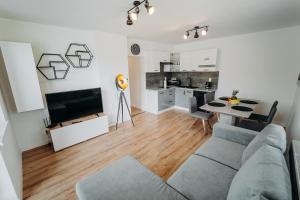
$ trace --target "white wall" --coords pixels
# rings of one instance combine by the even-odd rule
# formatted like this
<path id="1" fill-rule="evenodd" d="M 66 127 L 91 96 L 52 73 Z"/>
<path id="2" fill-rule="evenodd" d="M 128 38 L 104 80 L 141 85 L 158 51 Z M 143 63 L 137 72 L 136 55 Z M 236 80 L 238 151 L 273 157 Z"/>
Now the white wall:
<path id="1" fill-rule="evenodd" d="M 294 100 L 294 102 L 290 114 L 291 112 L 290 118 L 289 125 L 287 129 L 287 131 L 289 135 L 289 142 L 293 139 L 300 140 L 300 81 L 299 81 L 296 93 Z"/>
<path id="2" fill-rule="evenodd" d="M 136 43 L 139 44 L 141 51 L 140 57 L 141 56 L 143 55 L 143 51 L 171 51 L 173 47 L 173 46 L 169 44 L 160 43 L 152 41 L 142 40 L 134 38 L 128 38 L 128 55 L 133 55 L 130 52 L 131 45 Z"/>
<path id="3" fill-rule="evenodd" d="M 22 188 L 23 184 L 22 171 L 22 154 L 17 144 L 17 140 L 16 139 L 15 134 L 11 126 L 11 123 L 2 97 L 1 90 L 0 92 L 0 106 L 3 112 L 5 120 L 8 121 L 8 124 L 5 131 L 3 139 L 3 146 L 0 146 L 0 199 L 14 200 L 17 198 L 22 200 Z"/>
<path id="4" fill-rule="evenodd" d="M 239 97 L 251 98 L 259 100 L 263 103 L 258 108 L 257 112 L 262 113 L 268 113 L 271 105 L 275 100 L 279 101 L 279 109 L 275 121 L 283 125 L 287 125 L 289 114 L 293 101 L 296 88 L 295 83 L 298 77 L 299 72 L 300 32 L 300 27 L 293 27 L 284 29 L 255 33 L 221 38 L 175 45 L 173 50 L 178 52 L 211 48 L 219 48 L 220 52 L 219 61 L 219 83 L 217 96 L 230 96 L 233 89 L 240 89 Z"/>
<path id="5" fill-rule="evenodd" d="M 32 43 L 34 57 L 36 64 L 42 53 L 59 53 L 64 55 L 68 47 L 71 42 L 82 43 L 86 43 L 93 54 L 94 58 L 90 67 L 85 69 L 75 69 L 71 67 L 66 79 L 64 80 L 48 81 L 38 73 L 41 87 L 43 93 L 82 89 L 96 87 L 101 87 L 102 91 L 104 111 L 108 115 L 110 125 L 116 121 L 116 117 L 118 98 L 118 94 L 115 87 L 114 78 L 118 73 L 122 73 L 128 77 L 127 38 L 121 35 L 113 34 L 97 31 L 86 31 L 39 24 L 4 19 L 0 19 L 0 40 L 6 41 L 27 42 Z M 43 119 L 48 113 L 44 110 L 37 110 L 37 111 L 22 113 L 11 113 L 12 124 L 18 140 L 18 143 L 22 150 L 27 150 L 47 143 L 48 140 L 44 132 Z M 131 98 L 128 97 L 129 103 Z M 126 120 L 129 118 L 126 115 Z"/>
<path id="6" fill-rule="evenodd" d="M 160 43 L 155 42 L 151 41 L 130 38 L 129 37 L 128 42 L 129 67 L 131 71 L 130 70 L 129 82 L 132 83 L 131 86 L 130 90 L 132 102 L 134 106 L 143 110 L 146 110 L 147 106 L 146 97 L 146 75 L 145 77 L 146 69 L 146 62 L 145 57 L 143 53 L 146 51 L 164 51 L 171 52 L 172 48 L 172 45 Z M 140 55 L 138 56 L 133 56 L 130 52 L 130 48 L 132 44 L 134 44 L 135 43 L 139 44 L 141 51 Z"/>

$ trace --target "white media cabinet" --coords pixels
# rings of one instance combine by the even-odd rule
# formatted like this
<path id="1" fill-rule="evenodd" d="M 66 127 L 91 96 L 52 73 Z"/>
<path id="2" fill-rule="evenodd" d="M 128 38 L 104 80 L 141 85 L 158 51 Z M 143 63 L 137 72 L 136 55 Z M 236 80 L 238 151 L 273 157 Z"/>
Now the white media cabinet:
<path id="1" fill-rule="evenodd" d="M 54 151 L 58 151 L 62 149 L 66 148 L 79 143 L 106 133 L 109 131 L 108 124 L 108 117 L 104 114 L 100 113 L 102 114 L 88 116 L 62 123 L 62 124 L 52 128 L 47 128 L 46 132 L 50 137 L 53 145 Z"/>

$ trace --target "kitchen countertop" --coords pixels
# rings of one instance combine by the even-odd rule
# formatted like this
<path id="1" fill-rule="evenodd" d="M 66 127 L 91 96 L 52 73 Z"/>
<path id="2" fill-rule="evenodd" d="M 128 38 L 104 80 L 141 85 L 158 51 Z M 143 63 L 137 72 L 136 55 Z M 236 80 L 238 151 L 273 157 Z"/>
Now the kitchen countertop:
<path id="1" fill-rule="evenodd" d="M 165 89 L 165 88 L 156 87 L 146 88 L 146 90 L 158 91 L 162 91 L 173 88 L 186 89 L 198 91 L 207 92 L 214 92 L 218 89 L 212 88 L 214 89 L 197 88 L 188 88 L 180 87 L 172 86 Z"/>

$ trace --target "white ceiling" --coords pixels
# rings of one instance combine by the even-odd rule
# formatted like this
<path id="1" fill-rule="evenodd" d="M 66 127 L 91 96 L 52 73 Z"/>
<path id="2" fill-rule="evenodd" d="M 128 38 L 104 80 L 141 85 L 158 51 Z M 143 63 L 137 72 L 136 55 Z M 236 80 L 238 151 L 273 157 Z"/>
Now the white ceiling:
<path id="1" fill-rule="evenodd" d="M 300 25 L 300 0 L 149 0 L 156 8 L 155 14 L 149 17 L 143 7 L 141 13 L 137 22 L 132 26 L 126 26 L 127 9 L 131 8 L 133 0 L 31 0 L 0 0 L 0 17 L 29 21 L 40 23 L 84 29 L 97 29 L 108 32 L 121 33 L 129 37 L 149 40 L 167 43 L 178 43 L 185 42 L 182 37 L 186 30 L 198 25 L 209 25 L 209 31 L 205 39 L 259 31 L 280 28 L 297 25 Z M 198 40 L 204 40 L 201 36 Z"/>

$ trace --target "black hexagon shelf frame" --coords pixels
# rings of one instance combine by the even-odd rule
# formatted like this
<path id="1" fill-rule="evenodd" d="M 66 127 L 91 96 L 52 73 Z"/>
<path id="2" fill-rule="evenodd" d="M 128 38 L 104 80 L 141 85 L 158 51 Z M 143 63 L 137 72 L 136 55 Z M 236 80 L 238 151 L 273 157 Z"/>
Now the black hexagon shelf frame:
<path id="1" fill-rule="evenodd" d="M 71 65 L 75 68 L 88 68 L 90 65 L 93 58 L 93 56 L 86 44 L 71 43 L 68 48 L 65 54 L 66 59 L 68 60 Z M 77 62 L 74 61 L 77 60 Z"/>
<path id="2" fill-rule="evenodd" d="M 41 74 L 48 80 L 54 80 L 65 79 L 69 71 L 70 67 L 70 66 L 61 54 L 55 54 L 47 53 L 43 53 L 40 58 L 36 67 Z M 47 65 L 42 64 L 44 59 L 47 59 L 47 57 L 54 59 L 49 61 L 45 63 L 47 63 Z M 51 78 L 48 72 L 47 74 L 46 71 L 49 71 L 53 73 L 53 75 Z M 64 65 L 66 66 L 62 68 L 55 65 Z M 62 76 L 58 76 L 58 73 L 63 73 L 63 75 Z"/>

